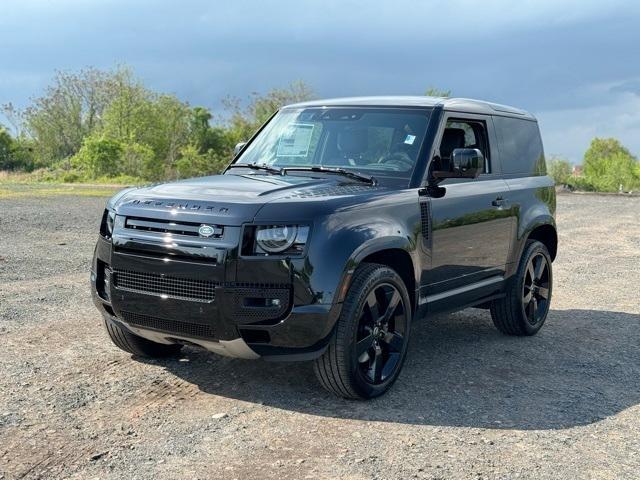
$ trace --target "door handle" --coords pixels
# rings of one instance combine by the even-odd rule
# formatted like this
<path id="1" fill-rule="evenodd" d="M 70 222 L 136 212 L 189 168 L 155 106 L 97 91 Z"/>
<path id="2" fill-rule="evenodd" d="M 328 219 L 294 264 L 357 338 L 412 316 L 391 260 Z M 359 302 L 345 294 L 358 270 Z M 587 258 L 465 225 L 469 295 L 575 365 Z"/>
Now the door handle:
<path id="1" fill-rule="evenodd" d="M 503 197 L 498 197 L 490 203 L 495 207 L 500 207 L 505 206 L 507 202 L 506 201 Z"/>

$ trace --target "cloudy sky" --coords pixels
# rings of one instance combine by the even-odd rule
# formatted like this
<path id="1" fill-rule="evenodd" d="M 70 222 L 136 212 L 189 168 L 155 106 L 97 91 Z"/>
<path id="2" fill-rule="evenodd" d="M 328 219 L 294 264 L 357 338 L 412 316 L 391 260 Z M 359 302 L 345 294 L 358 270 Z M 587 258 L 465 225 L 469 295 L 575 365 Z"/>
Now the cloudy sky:
<path id="1" fill-rule="evenodd" d="M 640 1 L 559 0 L 515 1 L 321 0 L 227 0 L 0 0 L 0 103 L 12 102 L 23 107 L 42 91 L 56 69 L 73 70 L 88 66 L 108 68 L 121 63 L 129 64 L 151 88 L 174 93 L 193 104 L 219 109 L 221 98 L 228 94 L 244 97 L 251 91 L 263 92 L 296 79 L 306 80 L 321 97 L 388 94 L 422 94 L 429 85 L 453 90 L 455 96 L 478 98 L 521 107 L 532 111 L 540 120 L 547 154 L 562 155 L 578 163 L 593 136 L 616 136 L 637 156 L 640 152 Z"/>

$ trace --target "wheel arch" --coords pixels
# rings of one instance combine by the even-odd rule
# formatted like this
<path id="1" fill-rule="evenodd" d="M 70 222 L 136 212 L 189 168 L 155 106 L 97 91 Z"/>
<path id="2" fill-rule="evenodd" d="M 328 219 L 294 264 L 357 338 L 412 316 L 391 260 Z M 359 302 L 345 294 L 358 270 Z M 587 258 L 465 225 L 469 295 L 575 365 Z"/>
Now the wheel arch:
<path id="1" fill-rule="evenodd" d="M 517 265 L 525 249 L 527 241 L 531 239 L 540 241 L 546 246 L 549 251 L 552 261 L 557 257 L 558 239 L 555 221 L 553 217 L 549 214 L 544 214 L 536 217 L 527 223 L 526 228 L 521 228 L 519 233 L 514 251 L 517 255 L 512 259 L 513 265 Z"/>
<path id="2" fill-rule="evenodd" d="M 557 255 L 558 240 L 557 233 L 555 226 L 549 223 L 539 225 L 532 229 L 527 236 L 525 240 L 537 240 L 544 244 L 549 252 L 552 261 L 554 261 Z"/>
<path id="3" fill-rule="evenodd" d="M 388 266 L 397 272 L 404 282 L 409 294 L 413 311 L 415 311 L 416 301 L 416 287 L 417 283 L 416 264 L 412 255 L 414 248 L 407 238 L 397 237 L 387 237 L 370 242 L 362 246 L 354 253 L 349 261 L 340 286 L 338 301 L 343 301 L 350 286 L 353 274 L 358 266 L 363 263 L 376 263 Z"/>

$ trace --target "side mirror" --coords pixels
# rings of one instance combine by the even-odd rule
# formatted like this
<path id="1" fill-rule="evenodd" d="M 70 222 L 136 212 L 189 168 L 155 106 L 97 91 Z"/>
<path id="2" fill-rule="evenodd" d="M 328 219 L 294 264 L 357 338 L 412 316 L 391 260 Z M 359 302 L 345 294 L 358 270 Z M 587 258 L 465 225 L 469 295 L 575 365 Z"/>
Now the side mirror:
<path id="1" fill-rule="evenodd" d="M 485 159 L 482 153 L 479 149 L 461 148 L 455 148 L 451 155 L 451 163 L 450 170 L 442 171 L 438 170 L 434 171 L 432 175 L 437 179 L 454 178 L 477 178 L 484 168 Z"/>
<path id="2" fill-rule="evenodd" d="M 240 153 L 247 143 L 248 142 L 238 142 L 234 148 L 233 156 L 234 158 L 237 157 L 239 153 Z"/>
<path id="3" fill-rule="evenodd" d="M 460 149 L 455 149 L 452 153 L 452 160 L 454 172 L 459 174 L 460 177 L 467 178 L 477 178 L 483 169 L 484 167 L 484 157 L 481 151 L 478 149 L 458 148 Z"/>

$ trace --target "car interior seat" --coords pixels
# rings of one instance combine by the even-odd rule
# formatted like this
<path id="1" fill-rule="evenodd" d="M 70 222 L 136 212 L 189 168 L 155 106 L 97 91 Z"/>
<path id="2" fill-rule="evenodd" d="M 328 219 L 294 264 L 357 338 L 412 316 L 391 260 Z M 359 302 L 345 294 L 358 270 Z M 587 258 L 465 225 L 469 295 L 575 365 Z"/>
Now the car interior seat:
<path id="1" fill-rule="evenodd" d="M 368 147 L 368 130 L 364 128 L 347 128 L 340 131 L 337 136 L 337 146 L 340 158 L 340 163 L 347 165 L 354 165 L 363 164 L 363 155 Z"/>
<path id="2" fill-rule="evenodd" d="M 452 152 L 457 148 L 465 148 L 465 130 L 458 128 L 445 128 L 440 146 L 440 164 L 435 166 L 435 170 L 447 171 L 451 171 L 452 167 L 451 160 Z"/>

